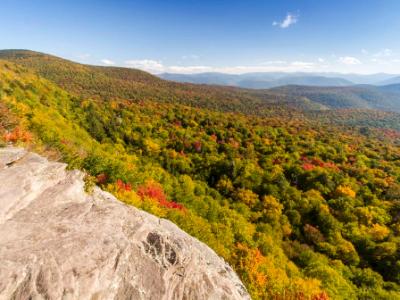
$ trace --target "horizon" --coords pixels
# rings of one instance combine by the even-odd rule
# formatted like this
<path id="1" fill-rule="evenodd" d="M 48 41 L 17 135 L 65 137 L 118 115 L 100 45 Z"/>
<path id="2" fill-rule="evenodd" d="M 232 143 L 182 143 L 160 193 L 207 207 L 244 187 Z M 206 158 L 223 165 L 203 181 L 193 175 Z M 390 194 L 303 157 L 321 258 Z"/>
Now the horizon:
<path id="1" fill-rule="evenodd" d="M 378 75 L 399 76 L 400 72 L 398 73 L 376 72 L 378 73 L 352 73 L 329 71 L 269 71 L 265 71 L 238 73 L 226 73 L 215 71 L 204 72 L 196 73 L 175 73 L 169 72 L 153 73 L 146 70 L 137 68 L 133 68 L 128 66 L 108 65 L 91 63 L 79 62 L 80 61 L 59 56 L 56 54 L 51 53 L 47 53 L 35 50 L 29 49 L 8 49 L 0 49 L 0 51 L 27 51 L 39 53 L 46 55 L 50 55 L 58 58 L 68 60 L 74 63 L 78 63 L 83 65 L 103 67 L 118 68 L 123 68 L 144 71 L 156 76 L 166 74 L 191 75 L 211 74 L 232 75 L 236 75 L 261 74 L 274 74 L 272 73 L 281 74 L 309 74 L 315 76 L 323 76 L 323 74 L 340 75 L 345 75 L 368 76 Z"/>
<path id="2" fill-rule="evenodd" d="M 31 49 L 39 52 L 48 53 L 85 64 L 137 68 L 154 74 L 169 73 L 189 74 L 204 73 L 217 73 L 232 74 L 285 72 L 360 74 L 367 75 L 379 73 L 400 74 L 400 43 L 396 37 L 400 23 L 396 11 L 400 11 L 400 2 L 393 0 L 380 1 L 368 0 L 361 5 L 342 0 L 331 3 L 321 3 L 311 0 L 300 1 L 289 0 L 273 3 L 257 0 L 248 5 L 245 1 L 221 1 L 217 3 L 206 1 L 199 3 L 195 1 L 149 1 L 144 3 L 140 1 L 56 1 L 47 0 L 36 3 L 26 0 L 19 1 L 5 0 L 2 6 L 7 13 L 0 21 L 0 32 L 4 38 L 0 42 L 0 49 Z"/>

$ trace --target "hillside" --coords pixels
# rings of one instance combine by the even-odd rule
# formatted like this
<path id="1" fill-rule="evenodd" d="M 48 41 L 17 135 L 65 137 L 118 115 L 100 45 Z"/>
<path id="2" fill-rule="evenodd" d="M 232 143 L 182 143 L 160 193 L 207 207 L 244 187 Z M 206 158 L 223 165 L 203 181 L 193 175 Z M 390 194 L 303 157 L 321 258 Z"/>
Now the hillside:
<path id="1" fill-rule="evenodd" d="M 263 89 L 281 86 L 288 85 L 318 86 L 349 86 L 354 84 L 347 80 L 340 78 L 331 78 L 320 76 L 305 75 L 299 76 L 287 75 L 280 78 L 269 81 L 265 81 L 254 79 L 244 79 L 238 82 L 237 86 L 246 88 Z"/>
<path id="2" fill-rule="evenodd" d="M 388 93 L 399 94 L 400 94 L 400 83 L 396 83 L 398 84 L 392 84 L 386 85 L 379 87 L 380 90 Z"/>
<path id="3" fill-rule="evenodd" d="M 275 95 L 270 96 L 265 92 L 262 99 L 250 91 L 235 88 L 175 83 L 163 80 L 148 73 L 139 70 L 127 68 L 107 67 L 84 65 L 46 54 L 27 50 L 0 50 L 0 59 L 10 61 L 35 71 L 39 75 L 56 83 L 71 93 L 81 97 L 88 97 L 105 100 L 118 99 L 124 99 L 138 102 L 148 100 L 166 103 L 179 103 L 198 107 L 216 109 L 224 111 L 243 112 L 258 114 L 267 113 L 271 110 L 280 110 L 278 106 L 280 98 Z"/>
<path id="4" fill-rule="evenodd" d="M 400 84 L 400 76 L 396 76 L 391 78 L 390 78 L 379 82 L 380 85 L 389 85 L 398 84 L 396 85 Z"/>
<path id="5" fill-rule="evenodd" d="M 395 112 L 391 112 L 376 110 L 364 109 L 351 108 L 347 109 L 340 109 L 320 111 L 314 111 L 306 112 L 305 116 L 313 120 L 317 120 L 325 124 L 329 124 L 333 126 L 344 125 L 343 130 L 347 128 L 351 130 L 369 135 L 373 132 L 377 132 L 374 135 L 375 138 L 381 138 L 390 137 L 389 132 L 392 131 L 393 136 L 392 141 L 397 141 L 396 137 L 400 131 L 400 114 Z M 389 135 L 386 135 L 387 132 Z"/>
<path id="6" fill-rule="evenodd" d="M 121 94 L 106 99 L 78 96 L 78 88 L 72 94 L 27 69 L 8 62 L 0 62 L 0 136 L 3 143 L 12 143 L 32 148 L 51 158 L 68 163 L 69 167 L 85 170 L 89 175 L 86 180 L 89 187 L 95 183 L 126 203 L 172 221 L 187 232 L 205 243 L 228 262 L 239 275 L 253 299 L 281 299 L 287 298 L 324 299 L 400 299 L 399 257 L 400 237 L 398 221 L 400 189 L 399 180 L 399 148 L 388 139 L 383 142 L 365 133 L 360 134 L 334 126 L 299 118 L 259 117 L 189 106 L 169 101 L 134 101 L 122 98 Z M 90 86 L 83 94 L 94 93 Z"/>
<path id="7" fill-rule="evenodd" d="M 337 109 L 350 108 L 400 111 L 400 93 L 385 87 L 361 86 L 339 87 L 288 86 L 269 89 L 244 89 L 211 85 L 201 85 L 185 83 L 177 83 L 164 80 L 143 71 L 128 68 L 106 67 L 84 65 L 46 54 L 25 50 L 0 50 L 0 59 L 15 62 L 34 71 L 39 75 L 54 82 L 76 96 L 93 98 L 99 100 L 108 100 L 122 99 L 136 102 L 155 101 L 162 103 L 178 103 L 194 107 L 230 112 L 236 112 L 264 116 L 279 116 L 283 119 L 304 119 L 303 112 L 312 111 L 323 111 L 329 109 Z M 258 80 L 262 73 L 251 73 L 246 75 Z M 305 75 L 301 73 L 293 77 L 300 82 Z M 274 78 L 278 78 L 283 75 L 277 73 L 273 73 Z M 217 78 L 226 74 L 212 73 Z M 239 75 L 231 75 L 231 80 Z M 208 78 L 210 73 L 206 73 Z M 375 127 L 379 126 L 378 122 Z M 335 80 L 334 76 L 331 80 Z M 334 122 L 333 118 L 330 122 Z"/>
<path id="8" fill-rule="evenodd" d="M 342 108 L 351 108 L 374 109 L 390 111 L 400 112 L 400 95 L 399 90 L 385 86 L 379 87 L 367 85 L 360 85 L 362 86 L 340 87 L 316 87 L 294 86 L 287 86 L 275 88 L 270 90 L 275 92 L 280 95 L 284 94 L 289 97 L 304 97 L 313 102 L 319 103 L 329 108 L 335 109 Z"/>

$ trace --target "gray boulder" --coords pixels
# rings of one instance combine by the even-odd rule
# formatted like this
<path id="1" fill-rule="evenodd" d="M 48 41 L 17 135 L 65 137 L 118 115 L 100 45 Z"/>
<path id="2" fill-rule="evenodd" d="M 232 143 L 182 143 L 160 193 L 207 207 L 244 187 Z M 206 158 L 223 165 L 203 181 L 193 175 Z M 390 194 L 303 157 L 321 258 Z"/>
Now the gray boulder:
<path id="1" fill-rule="evenodd" d="M 124 204 L 108 193 L 96 187 L 90 195 L 84 192 L 83 172 L 77 171 L 66 171 L 65 164 L 49 161 L 43 157 L 18 148 L 0 148 L 0 299 L 250 299 L 248 293 L 236 274 L 226 262 L 204 244 L 182 231 L 175 224 Z"/>

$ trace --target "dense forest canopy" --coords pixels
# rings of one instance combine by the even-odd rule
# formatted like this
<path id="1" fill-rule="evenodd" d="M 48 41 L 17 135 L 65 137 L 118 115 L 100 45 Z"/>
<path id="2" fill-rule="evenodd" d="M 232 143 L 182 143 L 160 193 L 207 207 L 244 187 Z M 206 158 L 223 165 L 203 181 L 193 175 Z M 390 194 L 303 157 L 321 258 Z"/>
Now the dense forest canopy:
<path id="1" fill-rule="evenodd" d="M 207 244 L 231 264 L 243 281 L 254 299 L 400 299 L 400 156 L 397 114 L 370 110 L 318 111 L 301 109 L 283 96 L 273 97 L 260 91 L 180 84 L 163 81 L 141 71 L 113 68 L 91 67 L 72 63 L 57 58 L 8 52 L 7 61 L 0 62 L 0 138 L 2 144 L 13 143 L 24 145 L 68 163 L 70 168 L 79 168 L 87 171 L 87 190 L 94 183 L 111 192 L 124 202 L 173 221 L 186 231 Z"/>
<path id="2" fill-rule="evenodd" d="M 178 103 L 190 106 L 228 112 L 237 112 L 246 114 L 286 119 L 291 119 L 295 118 L 305 120 L 318 118 L 319 123 L 338 125 L 363 126 L 399 130 L 400 113 L 374 110 L 376 104 L 381 103 L 378 107 L 394 106 L 389 103 L 400 103 L 400 89 L 396 89 L 394 85 L 379 88 L 363 87 L 348 87 L 336 88 L 289 86 L 267 90 L 242 89 L 210 85 L 185 84 L 162 80 L 148 73 L 136 69 L 112 67 L 103 67 L 79 64 L 57 57 L 42 53 L 25 50 L 0 50 L 0 59 L 15 62 L 34 71 L 41 76 L 55 83 L 76 96 L 101 100 L 129 100 L 135 102 L 146 100 L 164 103 Z M 388 90 L 390 95 L 375 90 Z M 337 109 L 347 110 L 343 113 L 337 113 Z"/>

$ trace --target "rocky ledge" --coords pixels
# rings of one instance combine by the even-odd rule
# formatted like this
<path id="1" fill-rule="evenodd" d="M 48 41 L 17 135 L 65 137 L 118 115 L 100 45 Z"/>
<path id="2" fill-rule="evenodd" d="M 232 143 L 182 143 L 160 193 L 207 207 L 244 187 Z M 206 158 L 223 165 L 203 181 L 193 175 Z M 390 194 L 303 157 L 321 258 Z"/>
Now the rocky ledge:
<path id="1" fill-rule="evenodd" d="M 123 204 L 110 194 L 96 187 L 90 195 L 84 192 L 83 172 L 77 171 L 67 171 L 65 164 L 49 161 L 42 157 L 19 148 L 7 147 L 0 150 L 0 299 L 250 299 L 244 286 L 229 265 L 204 244 L 185 233 L 172 223 Z"/>

